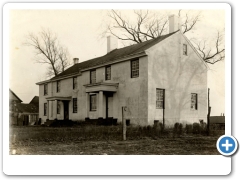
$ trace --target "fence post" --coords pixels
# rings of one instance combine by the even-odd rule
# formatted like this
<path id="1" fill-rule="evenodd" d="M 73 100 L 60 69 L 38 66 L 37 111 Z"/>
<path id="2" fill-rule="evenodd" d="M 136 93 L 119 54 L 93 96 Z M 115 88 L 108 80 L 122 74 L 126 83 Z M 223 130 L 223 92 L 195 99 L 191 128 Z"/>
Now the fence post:
<path id="1" fill-rule="evenodd" d="M 126 111 L 126 107 L 123 106 L 122 109 L 122 123 L 123 137 L 123 141 L 127 140 L 126 139 L 126 121 L 124 117 L 124 111 Z"/>

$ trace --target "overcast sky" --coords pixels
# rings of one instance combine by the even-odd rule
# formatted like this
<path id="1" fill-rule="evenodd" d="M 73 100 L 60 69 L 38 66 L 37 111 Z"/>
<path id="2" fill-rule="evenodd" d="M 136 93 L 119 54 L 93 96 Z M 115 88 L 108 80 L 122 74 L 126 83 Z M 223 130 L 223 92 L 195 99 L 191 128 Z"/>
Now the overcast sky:
<path id="1" fill-rule="evenodd" d="M 107 49 L 106 38 L 99 38 L 104 26 L 103 26 L 106 21 L 106 10 L 11 10 L 10 15 L 10 71 L 10 87 L 19 97 L 23 102 L 27 103 L 35 96 L 39 96 L 38 87 L 35 83 L 46 79 L 46 65 L 37 64 L 34 60 L 35 55 L 33 47 L 28 47 L 23 45 L 26 39 L 27 34 L 31 32 L 36 33 L 40 32 L 42 28 L 47 28 L 56 33 L 61 44 L 67 47 L 70 53 L 71 58 L 78 57 L 80 61 L 83 61 L 106 54 Z M 211 90 L 211 97 L 212 115 L 219 115 L 225 112 L 224 106 L 225 90 L 224 92 L 225 85 L 224 74 L 225 62 L 220 62 L 215 65 L 210 67 L 211 70 L 208 73 L 208 86 Z M 213 38 L 217 30 L 223 30 L 225 25 L 225 15 L 223 10 L 201 10 L 201 20 L 197 25 L 195 30 L 186 34 L 185 35 L 190 39 L 194 37 L 201 37 L 204 39 L 209 39 Z M 127 16 L 131 15 L 130 10 L 121 12 Z M 168 13 L 175 13 L 178 11 L 168 11 Z M 119 40 L 119 48 L 123 45 Z"/>

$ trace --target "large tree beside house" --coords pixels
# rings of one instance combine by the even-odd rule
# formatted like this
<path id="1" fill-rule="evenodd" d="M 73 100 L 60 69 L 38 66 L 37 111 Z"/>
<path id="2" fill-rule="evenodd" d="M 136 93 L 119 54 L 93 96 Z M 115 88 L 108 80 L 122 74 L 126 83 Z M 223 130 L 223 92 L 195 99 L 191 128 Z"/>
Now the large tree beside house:
<path id="1" fill-rule="evenodd" d="M 133 43 L 141 43 L 148 40 L 157 38 L 162 35 L 166 34 L 168 27 L 168 16 L 165 14 L 159 14 L 146 10 L 147 11 L 139 10 L 134 10 L 133 13 L 136 16 L 123 16 L 120 11 L 112 10 L 108 12 L 109 21 L 105 30 L 103 34 L 109 33 L 117 38 L 122 41 L 129 41 Z M 192 43 L 202 58 L 205 62 L 210 64 L 214 64 L 225 59 L 224 35 L 225 34 L 218 30 L 214 35 L 214 40 L 200 40 L 196 38 L 192 39 Z M 191 31 L 195 28 L 197 23 L 201 20 L 201 12 L 193 13 L 183 11 L 179 9 L 178 15 L 181 20 L 178 25 L 184 34 Z M 210 42 L 213 41 L 214 43 Z"/>
<path id="2" fill-rule="evenodd" d="M 131 124 L 144 126 L 154 124 L 154 121 L 162 122 L 167 126 L 172 126 L 175 122 L 180 122 L 184 124 L 196 122 L 200 120 L 206 121 L 207 109 L 207 65 L 198 52 L 187 38 L 178 28 L 178 16 L 171 16 L 169 24 L 170 28 L 170 32 L 165 35 L 139 43 L 122 48 L 117 49 L 117 39 L 112 36 L 107 37 L 107 53 L 103 56 L 92 59 L 79 63 L 78 58 L 74 58 L 74 65 L 50 79 L 42 82 L 38 82 L 39 88 L 39 116 L 42 120 L 42 123 L 53 119 L 63 120 L 70 119 L 74 121 L 80 120 L 83 121 L 115 119 L 120 123 L 122 119 L 122 107 L 126 107 L 124 118 L 129 119 Z"/>

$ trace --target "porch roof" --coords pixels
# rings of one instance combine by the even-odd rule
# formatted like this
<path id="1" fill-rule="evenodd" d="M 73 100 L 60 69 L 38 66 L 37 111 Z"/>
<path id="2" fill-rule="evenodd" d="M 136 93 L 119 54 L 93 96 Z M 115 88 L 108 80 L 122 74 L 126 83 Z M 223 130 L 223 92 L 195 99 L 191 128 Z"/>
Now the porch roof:
<path id="1" fill-rule="evenodd" d="M 66 97 L 62 96 L 53 96 L 51 97 L 50 97 L 45 98 L 49 101 L 60 100 L 64 100 L 71 101 L 72 97 L 70 96 Z"/>
<path id="2" fill-rule="evenodd" d="M 114 83 L 98 82 L 100 83 L 88 84 L 84 85 L 86 88 L 86 93 L 95 92 L 103 91 L 112 92 L 117 92 L 118 87 L 119 83 Z"/>

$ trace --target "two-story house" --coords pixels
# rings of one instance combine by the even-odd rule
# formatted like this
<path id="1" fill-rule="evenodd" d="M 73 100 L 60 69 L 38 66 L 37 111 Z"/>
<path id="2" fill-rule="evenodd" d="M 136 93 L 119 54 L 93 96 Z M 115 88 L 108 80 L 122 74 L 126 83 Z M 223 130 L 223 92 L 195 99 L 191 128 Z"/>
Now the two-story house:
<path id="1" fill-rule="evenodd" d="M 121 123 L 122 115 L 122 107 L 126 107 L 125 118 L 130 119 L 131 124 L 142 125 L 152 125 L 155 119 L 167 125 L 172 125 L 176 122 L 187 123 L 199 122 L 200 119 L 206 121 L 207 109 L 207 66 L 201 57 L 183 33 L 179 29 L 178 16 L 169 16 L 169 34 L 164 35 L 157 38 L 123 48 L 117 49 L 117 40 L 113 37 L 108 37 L 107 42 L 107 47 L 108 51 L 106 55 L 79 63 L 78 58 L 74 58 L 74 65 L 58 75 L 46 81 L 37 83 L 39 86 L 39 116 L 43 123 L 48 119 L 66 119 L 77 120 L 94 119 L 117 118 Z"/>

